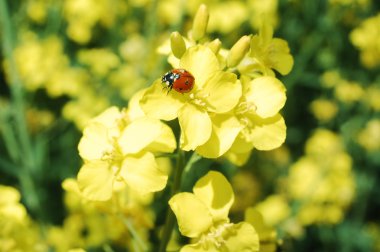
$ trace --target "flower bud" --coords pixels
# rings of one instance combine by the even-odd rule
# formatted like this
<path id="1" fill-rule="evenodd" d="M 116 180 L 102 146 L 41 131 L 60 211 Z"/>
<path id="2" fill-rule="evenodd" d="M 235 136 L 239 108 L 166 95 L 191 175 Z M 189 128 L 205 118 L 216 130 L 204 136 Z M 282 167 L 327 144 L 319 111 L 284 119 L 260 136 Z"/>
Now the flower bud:
<path id="1" fill-rule="evenodd" d="M 216 39 L 207 44 L 208 49 L 209 48 L 216 54 L 218 53 L 221 47 L 221 41 L 218 39 Z"/>
<path id="2" fill-rule="evenodd" d="M 170 37 L 171 47 L 171 49 L 173 53 L 176 58 L 180 59 L 185 52 L 186 50 L 186 45 L 184 40 L 182 36 L 177 32 L 173 32 Z"/>
<path id="3" fill-rule="evenodd" d="M 198 40 L 204 37 L 207 28 L 209 16 L 209 13 L 206 5 L 202 4 L 201 4 L 194 18 L 192 30 L 192 33 L 193 39 L 197 41 Z"/>
<path id="4" fill-rule="evenodd" d="M 247 35 L 246 35 L 242 37 L 233 45 L 227 57 L 227 66 L 231 68 L 232 67 L 234 67 L 239 64 L 242 59 L 243 59 L 245 55 L 248 51 L 250 47 L 250 43 L 251 37 Z"/>

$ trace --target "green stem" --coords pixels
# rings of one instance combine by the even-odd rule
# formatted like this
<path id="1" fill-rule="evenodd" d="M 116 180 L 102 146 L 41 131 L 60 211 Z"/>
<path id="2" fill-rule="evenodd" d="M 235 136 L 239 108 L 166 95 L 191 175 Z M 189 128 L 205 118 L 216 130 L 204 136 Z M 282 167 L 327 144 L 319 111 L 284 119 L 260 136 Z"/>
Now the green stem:
<path id="1" fill-rule="evenodd" d="M 14 162 L 21 159 L 20 154 L 20 152 L 18 152 L 18 145 L 17 138 L 16 138 L 14 130 L 10 122 L 11 120 L 9 111 L 6 111 L 4 114 L 3 111 L 0 111 L 0 129 L 2 133 L 2 136 L 4 141 L 5 147 L 11 160 Z M 9 110 L 8 108 L 5 110 Z"/>
<path id="2" fill-rule="evenodd" d="M 2 32 L 2 48 L 4 56 L 8 64 L 9 74 L 9 84 L 11 96 L 11 101 L 12 109 L 9 118 L 6 122 L 12 130 L 15 137 L 16 142 L 5 142 L 5 144 L 17 145 L 18 155 L 11 154 L 12 161 L 20 167 L 20 171 L 18 177 L 27 206 L 35 213 L 41 215 L 40 199 L 38 198 L 37 187 L 33 178 L 33 173 L 36 170 L 37 164 L 33 154 L 33 149 L 27 126 L 25 112 L 24 90 L 23 85 L 17 70 L 17 65 L 13 56 L 13 47 L 15 44 L 13 31 L 15 30 L 12 25 L 6 0 L 0 0 L 0 29 Z M 8 146 L 8 148 L 16 148 L 13 146 Z"/>
<path id="3" fill-rule="evenodd" d="M 22 83 L 17 72 L 17 68 L 16 63 L 13 56 L 14 35 L 12 32 L 12 28 L 9 14 L 6 2 L 5 0 L 0 0 L 0 21 L 3 33 L 2 34 L 3 40 L 2 42 L 4 55 L 9 65 L 9 76 L 11 96 L 14 108 L 15 129 L 18 134 L 20 143 L 20 147 L 25 159 L 30 162 L 32 161 L 32 149 L 31 144 L 26 125 L 25 117 L 24 92 Z"/>
<path id="4" fill-rule="evenodd" d="M 167 245 L 171 237 L 175 222 L 175 216 L 174 214 L 168 206 L 165 224 L 163 232 L 162 238 L 159 249 L 159 252 L 165 252 L 166 250 Z M 185 167 L 183 163 L 184 163 L 184 155 L 183 151 L 179 148 L 178 147 L 177 154 L 177 159 L 174 177 L 173 186 L 172 186 L 170 195 L 171 197 L 173 196 L 180 191 L 181 180 L 183 171 Z"/>
<path id="5" fill-rule="evenodd" d="M 140 236 L 137 231 L 134 227 L 134 226 L 130 220 L 122 216 L 121 217 L 125 225 L 135 240 L 137 244 L 138 247 L 135 248 L 135 251 L 147 251 L 148 249 L 146 245 Z"/>

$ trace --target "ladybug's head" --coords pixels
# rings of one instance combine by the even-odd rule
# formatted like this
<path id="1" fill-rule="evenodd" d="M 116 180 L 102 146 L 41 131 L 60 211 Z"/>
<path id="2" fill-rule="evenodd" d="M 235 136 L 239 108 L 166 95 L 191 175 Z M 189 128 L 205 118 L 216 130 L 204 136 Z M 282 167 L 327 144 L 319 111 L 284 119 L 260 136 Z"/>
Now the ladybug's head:
<path id="1" fill-rule="evenodd" d="M 175 80 L 179 78 L 179 74 L 174 73 L 171 71 L 168 72 L 163 76 L 161 80 L 167 87 L 172 88 L 175 81 Z"/>

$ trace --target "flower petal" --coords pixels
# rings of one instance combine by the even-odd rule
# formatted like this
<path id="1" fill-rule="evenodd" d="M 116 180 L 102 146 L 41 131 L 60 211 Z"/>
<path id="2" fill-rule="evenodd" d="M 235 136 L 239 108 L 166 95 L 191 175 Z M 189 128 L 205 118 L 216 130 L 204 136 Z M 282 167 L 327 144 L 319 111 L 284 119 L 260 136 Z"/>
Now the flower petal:
<path id="1" fill-rule="evenodd" d="M 212 124 L 210 119 L 208 113 L 189 103 L 187 103 L 179 110 L 178 117 L 181 129 L 180 148 L 186 151 L 193 150 L 197 147 L 203 144 L 210 138 L 212 129 Z"/>
<path id="2" fill-rule="evenodd" d="M 178 110 L 182 107 L 185 102 L 185 96 L 179 93 L 174 91 L 167 93 L 167 91 L 163 89 L 163 85 L 161 84 L 161 80 L 156 80 L 150 88 L 148 88 L 140 101 L 140 105 L 145 114 L 150 117 L 158 119 L 167 120 L 172 120 L 177 118 Z"/>
<path id="3" fill-rule="evenodd" d="M 135 121 L 132 121 L 122 132 L 118 140 L 118 143 L 122 151 L 123 155 L 136 153 L 140 151 L 146 147 L 159 137 L 161 133 L 162 124 L 160 120 L 144 117 L 136 119 Z"/>
<path id="4" fill-rule="evenodd" d="M 191 244 L 185 245 L 185 246 L 181 248 L 180 252 L 218 252 L 221 250 L 219 250 L 214 246 L 210 247 L 210 246 L 205 247 L 204 244 L 198 243 L 194 243 L 196 244 Z"/>
<path id="5" fill-rule="evenodd" d="M 211 136 L 208 141 L 204 144 L 196 148 L 196 152 L 202 156 L 208 158 L 217 158 L 224 154 L 231 146 L 234 142 L 236 137 L 241 129 L 241 126 L 237 118 L 231 115 L 225 114 L 220 115 L 215 115 L 212 119 L 212 126 L 213 130 L 212 131 Z"/>
<path id="6" fill-rule="evenodd" d="M 105 201 L 111 199 L 113 189 L 112 189 L 114 178 L 109 163 L 104 161 L 93 161 L 83 165 L 80 170 L 77 177 L 79 189 L 84 197 L 90 200 L 99 201 Z"/>
<path id="7" fill-rule="evenodd" d="M 235 140 L 231 147 L 230 151 L 232 151 L 238 153 L 246 153 L 251 151 L 254 147 L 252 142 L 247 140 L 244 136 L 243 133 L 240 133 L 235 139 Z"/>
<path id="8" fill-rule="evenodd" d="M 254 122 L 254 126 L 251 130 L 251 135 L 253 144 L 256 149 L 261 150 L 271 150 L 276 148 L 280 146 L 284 143 L 286 136 L 286 127 L 285 122 L 283 118 L 280 114 L 278 114 L 272 117 L 263 119 L 256 116 L 252 121 Z"/>
<path id="9" fill-rule="evenodd" d="M 241 166 L 245 164 L 248 160 L 250 156 L 251 152 L 252 151 L 250 151 L 243 153 L 238 153 L 230 151 L 229 151 L 225 153 L 224 157 L 225 157 L 233 164 L 237 166 Z"/>
<path id="10" fill-rule="evenodd" d="M 208 109 L 208 111 L 218 113 L 224 113 L 229 111 L 233 109 L 237 104 L 242 94 L 242 87 L 240 82 L 235 74 L 231 73 L 221 72 L 217 72 L 210 77 L 206 82 L 203 88 L 200 93 L 200 96 L 204 96 L 208 98 L 205 99 Z"/>
<path id="11" fill-rule="evenodd" d="M 199 180 L 197 182 L 193 188 L 194 195 L 208 207 L 211 214 L 214 222 L 217 222 L 223 220 L 228 220 L 228 215 L 230 208 L 233 203 L 234 199 L 234 195 L 231 184 L 228 181 L 220 172 L 210 171 L 203 177 Z"/>
<path id="12" fill-rule="evenodd" d="M 247 93 L 245 94 L 247 101 L 255 103 L 256 109 L 256 113 L 261 117 L 265 118 L 273 116 L 284 106 L 286 99 L 286 90 L 284 86 L 281 81 L 274 77 L 268 76 L 263 76 L 255 79 L 251 81 L 250 86 Z"/>
<path id="13" fill-rule="evenodd" d="M 167 125 L 161 122 L 160 121 L 161 126 L 160 135 L 150 144 L 146 148 L 147 151 L 154 152 L 162 152 L 171 153 L 176 149 L 176 145 L 177 145 L 175 137 L 171 128 Z"/>
<path id="14" fill-rule="evenodd" d="M 201 89 L 205 83 L 210 76 L 217 71 L 221 69 L 220 68 L 218 60 L 214 53 L 209 48 L 204 46 L 199 45 L 195 46 L 189 48 L 184 54 L 181 59 L 180 63 L 180 67 L 185 69 L 193 75 L 195 79 L 195 85 Z"/>
<path id="15" fill-rule="evenodd" d="M 130 187 L 134 190 L 143 194 L 159 191 L 165 188 L 167 181 L 168 175 L 163 172 L 159 169 L 154 157 L 152 153 L 147 152 L 147 153 L 134 156 L 128 156 L 124 159 L 120 173 L 122 177 Z"/>
<path id="16" fill-rule="evenodd" d="M 97 160 L 102 158 L 104 154 L 113 150 L 113 146 L 111 142 L 109 137 L 107 128 L 102 124 L 97 122 L 89 124 L 84 130 L 82 137 L 78 145 L 79 154 L 83 159 L 88 160 Z"/>
<path id="17" fill-rule="evenodd" d="M 193 194 L 186 192 L 175 194 L 169 201 L 169 204 L 171 208 L 176 216 L 180 231 L 182 235 L 192 238 L 198 237 L 212 226 L 212 218 L 207 207 Z"/>
<path id="18" fill-rule="evenodd" d="M 289 48 L 288 43 L 284 40 L 276 38 L 274 38 L 272 42 L 272 48 L 276 49 L 270 53 L 272 54 L 270 55 L 272 63 L 272 68 L 276 70 L 283 75 L 287 75 L 291 70 L 292 69 L 294 64 L 294 60 L 292 56 L 289 52 Z"/>
<path id="19" fill-rule="evenodd" d="M 135 93 L 130 99 L 128 103 L 128 107 L 127 111 L 128 119 L 133 120 L 142 117 L 146 116 L 145 115 L 144 111 L 142 110 L 140 105 L 140 101 L 145 94 L 145 93 L 148 88 L 144 88 Z"/>
<path id="20" fill-rule="evenodd" d="M 107 128 L 111 128 L 115 126 L 117 119 L 120 119 L 122 114 L 121 113 L 118 107 L 112 106 L 104 111 L 100 114 L 92 119 L 91 118 L 91 123 L 96 122 L 97 122 L 103 125 Z"/>
<path id="21" fill-rule="evenodd" d="M 256 231 L 252 225 L 246 222 L 241 222 L 237 224 L 236 224 L 231 227 L 232 230 L 228 233 L 232 234 L 226 237 L 225 236 L 226 241 L 225 245 L 226 247 L 226 251 L 246 252 L 251 251 L 249 252 L 254 252 L 259 251 L 259 237 Z"/>

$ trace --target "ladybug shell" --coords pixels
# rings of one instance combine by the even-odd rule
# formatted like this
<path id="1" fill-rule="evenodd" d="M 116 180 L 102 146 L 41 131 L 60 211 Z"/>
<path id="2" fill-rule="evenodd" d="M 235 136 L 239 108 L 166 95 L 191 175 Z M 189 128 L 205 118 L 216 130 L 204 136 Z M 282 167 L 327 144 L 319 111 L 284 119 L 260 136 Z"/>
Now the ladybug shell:
<path id="1" fill-rule="evenodd" d="M 177 79 L 176 77 L 172 84 L 172 88 L 178 92 L 181 93 L 185 93 L 189 92 L 193 89 L 194 83 L 194 79 L 193 75 L 189 72 L 183 69 L 173 69 L 171 72 L 177 76 L 179 77 Z"/>

